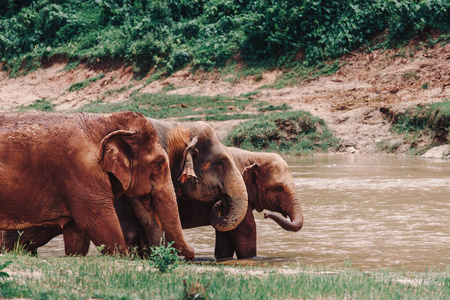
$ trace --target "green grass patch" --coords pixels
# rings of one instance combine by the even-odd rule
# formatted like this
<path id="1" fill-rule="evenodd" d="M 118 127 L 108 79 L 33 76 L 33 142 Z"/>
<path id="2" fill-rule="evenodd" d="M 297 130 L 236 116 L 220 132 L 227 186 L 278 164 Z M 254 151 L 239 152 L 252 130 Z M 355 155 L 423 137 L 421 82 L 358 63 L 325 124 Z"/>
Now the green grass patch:
<path id="1" fill-rule="evenodd" d="M 80 82 L 75 83 L 71 85 L 68 89 L 69 92 L 77 91 L 82 89 L 86 87 L 100 79 L 101 79 L 106 75 L 102 73 L 101 74 L 88 78 Z"/>
<path id="2" fill-rule="evenodd" d="M 305 111 L 290 111 L 292 112 L 275 113 L 259 116 L 255 119 L 242 123 L 231 130 L 225 142 L 228 145 L 254 151 L 259 151 L 263 150 L 291 154 L 300 154 L 326 151 L 331 148 L 337 147 L 338 143 L 338 139 L 334 137 L 332 133 L 328 128 L 323 120 L 316 117 Z"/>
<path id="3" fill-rule="evenodd" d="M 421 273 L 405 271 L 362 271 L 345 266 L 333 269 L 322 267 L 286 265 L 282 268 L 260 267 L 236 267 L 217 265 L 194 265 L 180 262 L 179 266 L 168 273 L 161 273 L 146 260 L 103 256 L 75 257 L 54 257 L 44 258 L 21 255 L 6 254 L 0 257 L 0 266 L 11 260 L 13 262 L 1 271 L 7 273 L 9 278 L 0 280 L 0 298 L 63 299 L 199 299 L 282 299 L 444 299 L 450 298 L 450 269 Z"/>
<path id="4" fill-rule="evenodd" d="M 408 109 L 404 112 L 393 117 L 393 131 L 402 134 L 417 134 L 418 136 L 425 135 L 432 136 L 434 141 L 439 144 L 450 143 L 450 137 L 449 133 L 450 129 L 450 100 L 442 102 L 416 106 Z"/>
<path id="5" fill-rule="evenodd" d="M 19 109 L 19 111 L 35 110 L 40 111 L 47 111 L 45 112 L 53 111 L 55 106 L 54 104 L 53 104 L 48 100 L 44 98 L 45 99 L 36 100 L 33 104 L 26 106 L 21 106 Z"/>
<path id="6" fill-rule="evenodd" d="M 305 63 L 299 62 L 292 63 L 285 66 L 285 71 L 279 76 L 275 82 L 271 87 L 279 89 L 288 86 L 299 84 L 304 81 L 314 79 L 320 76 L 324 76 L 331 75 L 338 71 L 340 67 L 340 63 L 337 59 L 333 61 L 323 63 L 323 62 L 314 65 L 309 65 Z"/>
<path id="7" fill-rule="evenodd" d="M 91 103 L 79 110 L 85 112 L 102 113 L 127 110 L 140 112 L 149 117 L 158 118 L 182 118 L 191 117 L 212 120 L 221 120 L 237 118 L 246 118 L 249 116 L 238 113 L 245 110 L 246 105 L 250 104 L 253 100 L 239 97 L 233 98 L 221 96 L 210 97 L 206 96 L 180 95 L 174 95 L 162 93 L 149 94 L 145 93 L 136 93 L 131 96 L 129 100 L 121 103 L 104 103 L 101 101 Z"/>
<path id="8" fill-rule="evenodd" d="M 292 107 L 284 103 L 281 105 L 276 105 L 278 106 L 270 105 L 264 107 L 260 107 L 258 110 L 258 111 L 263 112 L 271 111 L 286 110 L 292 109 Z"/>

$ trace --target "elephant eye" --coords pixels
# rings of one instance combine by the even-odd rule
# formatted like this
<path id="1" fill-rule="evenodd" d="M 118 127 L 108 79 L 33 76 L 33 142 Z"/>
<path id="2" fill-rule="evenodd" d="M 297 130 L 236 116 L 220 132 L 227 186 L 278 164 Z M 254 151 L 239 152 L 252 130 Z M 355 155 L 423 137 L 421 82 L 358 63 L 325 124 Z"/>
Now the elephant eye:
<path id="1" fill-rule="evenodd" d="M 284 190 L 284 186 L 282 185 L 278 185 L 273 188 L 274 192 L 282 192 Z"/>
<path id="2" fill-rule="evenodd" d="M 165 157 L 161 156 L 162 157 L 159 157 L 155 159 L 153 159 L 152 164 L 155 167 L 160 168 L 164 166 L 166 160 Z"/>

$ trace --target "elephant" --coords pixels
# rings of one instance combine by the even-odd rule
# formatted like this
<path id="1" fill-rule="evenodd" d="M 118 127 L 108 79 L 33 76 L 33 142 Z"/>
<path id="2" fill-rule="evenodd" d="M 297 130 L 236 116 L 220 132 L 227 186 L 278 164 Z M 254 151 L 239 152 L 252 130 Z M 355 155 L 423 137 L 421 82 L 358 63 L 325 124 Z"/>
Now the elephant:
<path id="1" fill-rule="evenodd" d="M 133 112 L 123 112 L 103 115 L 79 113 L 30 113 L 0 114 L 0 229 L 5 230 L 24 229 L 32 231 L 38 229 L 57 227 L 64 233 L 65 248 L 85 251 L 86 241 L 92 240 L 96 246 L 104 245 L 104 252 L 110 254 L 117 252 L 127 253 L 126 243 L 114 205 L 121 196 L 139 203 L 146 211 L 154 211 L 160 216 L 159 220 L 168 240 L 173 242 L 178 251 L 188 259 L 194 259 L 194 251 L 185 241 L 177 209 L 176 196 L 172 182 L 167 154 L 161 146 L 155 129 L 142 114 Z"/>
<path id="2" fill-rule="evenodd" d="M 248 203 L 247 192 L 245 183 L 228 148 L 223 145 L 210 125 L 204 122 L 184 122 L 164 121 L 147 118 L 156 130 L 159 140 L 169 157 L 170 169 L 173 185 L 176 191 L 178 205 L 182 205 L 183 201 L 199 202 L 208 204 L 208 212 L 205 216 L 210 224 L 219 231 L 233 230 L 245 217 Z M 156 218 L 149 215 L 148 210 L 143 207 L 142 203 L 131 198 L 132 213 L 119 213 L 123 208 L 116 208 L 124 235 L 130 237 L 127 241 L 127 245 L 141 247 L 159 245 L 163 233 L 159 229 L 161 221 L 158 212 Z M 36 240 L 35 245 L 41 246 L 60 233 L 44 232 L 26 236 L 28 239 L 21 239 L 23 245 L 29 245 L 30 238 Z M 139 219 L 139 226 L 125 226 L 124 220 L 129 220 L 134 218 Z M 8 239 L 12 241 L 17 241 L 17 237 Z M 14 233 L 4 233 L 3 235 L 14 235 Z M 9 248 L 13 247 L 13 243 L 9 243 Z"/>
<path id="3" fill-rule="evenodd" d="M 211 208 L 207 215 L 210 223 L 217 231 L 228 231 L 236 228 L 246 215 L 248 200 L 247 192 L 245 183 L 228 148 L 222 144 L 213 128 L 205 122 L 172 122 L 157 120 L 148 118 L 156 130 L 160 141 L 163 147 L 168 153 L 172 178 L 177 195 L 178 206 L 186 199 L 190 201 L 211 203 Z"/>
<path id="4" fill-rule="evenodd" d="M 299 198 L 296 192 L 294 180 L 287 164 L 281 156 L 275 153 L 252 152 L 236 148 L 228 147 L 229 152 L 233 155 L 234 160 L 244 179 L 248 195 L 248 207 L 245 218 L 235 229 L 225 232 L 216 230 L 215 253 L 216 259 L 228 259 L 233 257 L 236 252 L 237 259 L 244 259 L 256 257 L 257 253 L 257 245 L 256 240 L 257 236 L 253 210 L 261 212 L 265 209 L 271 211 L 264 214 L 264 217 L 272 219 L 280 225 L 285 230 L 296 232 L 303 227 L 303 214 Z M 178 198 L 178 207 L 183 229 L 210 225 L 208 214 L 213 204 L 200 202 L 184 198 L 181 202 Z M 161 231 L 155 231 L 156 236 L 163 234 Z M 282 216 L 273 212 L 279 212 Z M 152 239 L 157 240 L 157 236 Z M 286 219 L 288 215 L 290 220 Z"/>

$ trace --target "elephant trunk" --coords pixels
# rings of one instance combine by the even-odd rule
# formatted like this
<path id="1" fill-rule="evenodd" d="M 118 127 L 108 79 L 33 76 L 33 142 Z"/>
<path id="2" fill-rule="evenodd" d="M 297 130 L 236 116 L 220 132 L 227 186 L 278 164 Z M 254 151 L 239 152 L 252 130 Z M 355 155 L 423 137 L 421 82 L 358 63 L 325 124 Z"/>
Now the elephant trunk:
<path id="1" fill-rule="evenodd" d="M 177 204 L 174 190 L 172 189 L 169 194 L 167 191 L 159 193 L 153 196 L 152 207 L 156 215 L 161 216 L 159 219 L 161 223 L 162 229 L 165 233 L 166 241 L 174 241 L 174 246 L 186 259 L 190 260 L 194 260 L 194 251 L 187 243 L 184 237 L 181 223 L 178 211 L 178 206 Z"/>
<path id="2" fill-rule="evenodd" d="M 225 193 L 225 198 L 215 203 L 210 212 L 210 223 L 217 231 L 227 231 L 235 229 L 239 225 L 246 215 L 248 204 L 248 197 L 246 187 L 242 177 L 236 167 L 236 172 L 229 172 L 233 173 L 224 180 L 226 184 Z"/>
<path id="3" fill-rule="evenodd" d="M 290 220 L 272 212 L 265 213 L 263 218 L 268 218 L 272 219 L 280 225 L 284 229 L 290 231 L 297 232 L 302 228 L 303 224 L 303 214 L 299 199 L 295 196 L 290 203 L 289 208 L 285 210 L 289 216 Z"/>

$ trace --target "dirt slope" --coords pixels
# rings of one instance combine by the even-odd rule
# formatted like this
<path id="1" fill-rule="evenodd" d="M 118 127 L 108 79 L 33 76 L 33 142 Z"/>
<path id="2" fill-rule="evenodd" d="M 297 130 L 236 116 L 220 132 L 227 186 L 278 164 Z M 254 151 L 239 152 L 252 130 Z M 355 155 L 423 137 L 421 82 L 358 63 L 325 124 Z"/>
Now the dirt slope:
<path id="1" fill-rule="evenodd" d="M 419 46 L 413 44 L 401 50 L 374 51 L 368 54 L 362 53 L 353 53 L 341 59 L 342 66 L 338 72 L 332 75 L 311 80 L 300 85 L 279 89 L 263 88 L 275 82 L 281 71 L 266 72 L 258 82 L 252 76 L 235 82 L 217 73 L 191 75 L 189 71 L 183 70 L 164 80 L 147 83 L 147 79 L 137 81 L 133 79 L 131 68 L 123 67 L 108 71 L 94 70 L 81 66 L 69 71 L 64 70 L 65 64 L 57 63 L 19 78 L 10 78 L 6 72 L 0 72 L 0 111 L 7 112 L 32 104 L 37 100 L 46 99 L 57 105 L 56 110 L 66 110 L 80 107 L 92 101 L 99 100 L 117 102 L 126 100 L 134 92 L 157 93 L 170 84 L 172 90 L 168 93 L 206 95 L 238 95 L 256 91 L 255 100 L 270 102 L 275 105 L 286 103 L 295 109 L 308 111 L 324 119 L 343 142 L 342 151 L 359 151 L 363 153 L 372 153 L 377 151 L 375 146 L 377 142 L 394 138 L 389 130 L 390 126 L 382 112 L 384 107 L 400 111 L 409 106 L 420 103 L 438 102 L 450 99 L 450 45 Z M 105 73 L 104 77 L 80 91 L 68 92 L 70 85 L 101 73 Z M 214 123 L 221 136 L 239 121 L 233 121 L 224 123 Z"/>

